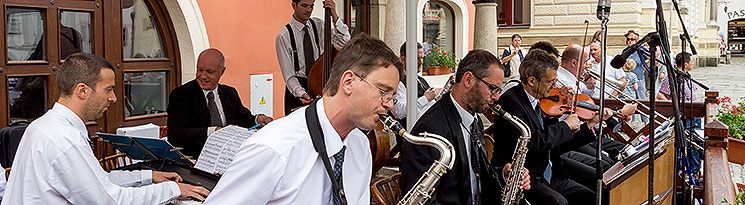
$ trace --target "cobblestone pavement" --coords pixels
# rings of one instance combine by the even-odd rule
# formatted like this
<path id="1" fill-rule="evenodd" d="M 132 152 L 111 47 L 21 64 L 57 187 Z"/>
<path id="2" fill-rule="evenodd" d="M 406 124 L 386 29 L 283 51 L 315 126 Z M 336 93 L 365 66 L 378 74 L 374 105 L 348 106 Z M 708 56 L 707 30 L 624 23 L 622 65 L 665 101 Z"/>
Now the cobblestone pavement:
<path id="1" fill-rule="evenodd" d="M 720 91 L 720 96 L 727 96 L 731 97 L 733 101 L 742 97 L 745 97 L 745 57 L 733 57 L 730 64 L 721 64 L 717 67 L 703 67 L 695 68 L 690 72 L 694 79 L 708 86 L 712 89 Z M 730 163 L 731 172 L 734 182 L 745 183 L 745 168 L 741 165 Z M 699 88 L 698 93 L 699 98 L 703 99 L 704 90 Z"/>

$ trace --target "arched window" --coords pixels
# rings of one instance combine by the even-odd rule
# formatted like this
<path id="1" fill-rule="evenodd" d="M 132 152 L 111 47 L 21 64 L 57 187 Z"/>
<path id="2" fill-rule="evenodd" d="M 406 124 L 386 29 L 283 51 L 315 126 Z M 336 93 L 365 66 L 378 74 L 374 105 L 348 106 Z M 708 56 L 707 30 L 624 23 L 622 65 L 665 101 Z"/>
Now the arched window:
<path id="1" fill-rule="evenodd" d="M 436 48 L 444 49 L 451 52 L 455 50 L 455 29 L 453 9 L 448 5 L 439 1 L 430 1 L 425 4 L 423 15 L 422 24 L 423 32 L 423 46 L 425 54 L 430 50 Z"/>
<path id="2" fill-rule="evenodd" d="M 153 122 L 160 125 L 165 125 L 167 115 L 165 111 L 169 91 L 180 84 L 180 61 L 173 27 L 162 1 L 156 0 L 60 0 L 50 1 L 0 0 L 5 14 L 0 25 L 0 31 L 4 31 L 5 41 L 0 41 L 0 59 L 0 85 L 0 108 L 4 114 L 0 119 L 0 128 L 19 120 L 33 120 L 52 107 L 57 98 L 57 89 L 55 85 L 56 72 L 66 57 L 74 52 L 85 52 L 104 57 L 115 66 L 117 102 L 111 105 L 103 118 L 95 122 L 87 122 L 89 133 L 93 134 L 98 131 L 114 132 L 116 128 Z"/>

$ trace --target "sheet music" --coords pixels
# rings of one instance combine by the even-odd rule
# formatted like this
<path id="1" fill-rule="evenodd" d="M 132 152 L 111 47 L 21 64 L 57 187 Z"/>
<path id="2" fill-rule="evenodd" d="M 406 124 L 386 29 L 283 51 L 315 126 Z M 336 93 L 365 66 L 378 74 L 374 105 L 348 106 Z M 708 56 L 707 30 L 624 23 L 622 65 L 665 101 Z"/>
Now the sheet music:
<path id="1" fill-rule="evenodd" d="M 245 140 L 256 133 L 256 129 L 249 130 L 243 127 L 231 125 L 223 128 L 215 132 L 209 136 L 198 158 L 195 168 L 208 172 L 208 173 L 223 174 L 232 160 L 238 150 Z"/>

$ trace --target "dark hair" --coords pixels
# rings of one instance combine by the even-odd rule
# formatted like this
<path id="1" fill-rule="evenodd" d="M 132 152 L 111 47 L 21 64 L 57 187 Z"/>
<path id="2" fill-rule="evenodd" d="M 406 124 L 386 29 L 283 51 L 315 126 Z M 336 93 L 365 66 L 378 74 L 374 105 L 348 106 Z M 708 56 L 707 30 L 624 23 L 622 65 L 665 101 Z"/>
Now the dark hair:
<path id="1" fill-rule="evenodd" d="M 77 84 L 82 83 L 87 85 L 94 89 L 97 82 L 101 80 L 100 75 L 101 69 L 105 68 L 114 70 L 112 65 L 105 59 L 95 55 L 84 53 L 76 53 L 67 57 L 64 62 L 56 73 L 56 85 L 60 96 L 68 96 L 72 95 Z"/>
<path id="2" fill-rule="evenodd" d="M 519 69 L 520 79 L 524 83 L 528 83 L 528 77 L 532 76 L 540 80 L 546 74 L 549 69 L 556 70 L 558 69 L 559 63 L 551 56 L 546 52 L 542 50 L 532 50 L 526 55 L 521 64 Z"/>
<path id="3" fill-rule="evenodd" d="M 627 39 L 630 34 L 634 34 L 638 36 L 641 36 L 633 30 L 628 30 L 626 34 L 624 34 L 624 38 L 625 36 Z"/>
<path id="4" fill-rule="evenodd" d="M 545 41 L 540 41 L 538 42 L 537 42 L 530 47 L 529 51 L 531 51 L 535 49 L 539 49 L 547 52 L 556 56 L 556 57 L 560 57 L 561 55 L 557 49 L 549 42 Z"/>
<path id="5" fill-rule="evenodd" d="M 396 67 L 400 75 L 403 71 L 401 60 L 395 54 L 383 41 L 365 34 L 360 34 L 350 40 L 338 54 L 335 59 L 329 75 L 328 80 L 324 86 L 323 93 L 333 96 L 337 93 L 341 76 L 345 71 L 350 70 L 361 77 L 364 77 L 379 67 L 386 67 L 392 65 Z"/>
<path id="6" fill-rule="evenodd" d="M 458 83 L 462 80 L 464 73 L 469 71 L 475 76 L 480 78 L 484 78 L 489 75 L 488 68 L 492 65 L 496 64 L 500 69 L 504 70 L 504 68 L 499 60 L 491 52 L 484 50 L 477 49 L 469 52 L 460 62 L 457 69 L 455 76 L 455 82 Z"/>
<path id="7" fill-rule="evenodd" d="M 513 39 L 518 38 L 522 39 L 521 35 L 517 34 L 513 34 L 511 38 L 511 40 L 515 40 Z"/>
<path id="8" fill-rule="evenodd" d="M 691 61 L 691 56 L 693 55 L 687 52 L 683 52 L 678 54 L 677 54 L 675 58 L 676 67 L 684 67 L 685 63 Z"/>
<path id="9" fill-rule="evenodd" d="M 401 46 L 399 51 L 400 56 L 405 56 L 406 54 L 405 55 L 406 49 L 406 42 L 404 42 Z M 421 44 L 417 42 L 417 49 L 421 49 L 423 48 Z"/>
<path id="10" fill-rule="evenodd" d="M 293 3 L 299 3 L 300 0 L 292 0 Z"/>

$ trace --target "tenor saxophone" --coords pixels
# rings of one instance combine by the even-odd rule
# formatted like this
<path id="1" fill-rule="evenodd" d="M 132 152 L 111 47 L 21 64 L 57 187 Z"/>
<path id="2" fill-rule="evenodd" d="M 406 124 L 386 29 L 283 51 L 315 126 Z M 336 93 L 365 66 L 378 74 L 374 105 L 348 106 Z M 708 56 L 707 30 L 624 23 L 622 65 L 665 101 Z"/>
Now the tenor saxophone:
<path id="1" fill-rule="evenodd" d="M 440 178 L 444 174 L 453 167 L 455 160 L 455 152 L 452 144 L 440 135 L 424 132 L 418 136 L 408 133 L 401 125 L 401 124 L 389 116 L 383 114 L 379 114 L 379 119 L 387 129 L 397 133 L 408 141 L 414 144 L 431 146 L 437 149 L 440 153 L 440 159 L 436 160 L 432 165 L 419 179 L 412 188 L 398 203 L 400 205 L 423 204 L 430 199 L 436 183 Z"/>
<path id="2" fill-rule="evenodd" d="M 506 180 L 506 186 L 502 191 L 502 201 L 503 205 L 514 205 L 519 204 L 523 196 L 522 190 L 519 187 L 524 168 L 526 157 L 528 150 L 527 146 L 531 136 L 529 128 L 525 122 L 518 118 L 511 115 L 502 109 L 500 105 L 493 104 L 495 105 L 490 105 L 491 112 L 495 115 L 499 115 L 511 123 L 518 128 L 522 135 L 518 138 L 515 149 L 513 153 L 511 166 L 508 178 Z"/>

